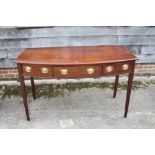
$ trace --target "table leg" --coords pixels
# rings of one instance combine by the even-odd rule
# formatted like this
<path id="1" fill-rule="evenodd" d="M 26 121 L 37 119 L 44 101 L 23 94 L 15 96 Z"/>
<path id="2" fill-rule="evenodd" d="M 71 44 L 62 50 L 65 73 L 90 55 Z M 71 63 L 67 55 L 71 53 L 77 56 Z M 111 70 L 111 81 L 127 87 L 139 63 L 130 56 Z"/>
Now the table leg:
<path id="1" fill-rule="evenodd" d="M 18 64 L 19 78 L 20 84 L 21 94 L 23 98 L 24 105 L 26 114 L 27 120 L 30 121 L 29 112 L 27 100 L 26 88 L 25 87 L 24 76 L 20 74 L 22 74 L 22 69 L 21 65 Z"/>
<path id="2" fill-rule="evenodd" d="M 132 85 L 134 73 L 129 73 L 128 80 L 127 92 L 126 97 L 125 110 L 124 114 L 124 118 L 128 117 L 127 116 L 128 110 L 130 99 L 130 97 Z"/>
<path id="3" fill-rule="evenodd" d="M 114 89 L 113 98 L 115 98 L 117 93 L 118 83 L 119 79 L 119 75 L 116 75 L 115 80 Z"/>
<path id="4" fill-rule="evenodd" d="M 34 78 L 32 77 L 30 77 L 31 83 L 32 94 L 34 101 L 36 99 L 35 86 L 34 82 Z"/>

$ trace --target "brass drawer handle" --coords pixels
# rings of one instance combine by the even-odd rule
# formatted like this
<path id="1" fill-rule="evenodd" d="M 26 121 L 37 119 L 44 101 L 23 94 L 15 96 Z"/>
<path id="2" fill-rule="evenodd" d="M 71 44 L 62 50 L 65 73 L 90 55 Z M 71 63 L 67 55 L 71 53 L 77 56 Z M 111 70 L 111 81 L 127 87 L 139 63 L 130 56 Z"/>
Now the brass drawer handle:
<path id="1" fill-rule="evenodd" d="M 66 69 L 61 69 L 61 71 L 60 71 L 62 75 L 67 75 L 68 74 L 68 70 Z"/>
<path id="2" fill-rule="evenodd" d="M 93 74 L 94 72 L 94 68 L 88 68 L 87 71 L 88 74 Z"/>
<path id="3" fill-rule="evenodd" d="M 41 68 L 41 72 L 45 74 L 49 73 L 48 72 L 48 68 Z"/>
<path id="4" fill-rule="evenodd" d="M 126 70 L 130 67 L 129 66 L 128 64 L 124 64 L 122 67 L 122 70 Z"/>
<path id="5" fill-rule="evenodd" d="M 113 67 L 111 66 L 107 66 L 106 69 L 107 72 L 112 72 L 113 71 Z"/>
<path id="6" fill-rule="evenodd" d="M 31 72 L 32 68 L 30 66 L 26 66 L 25 69 L 26 72 Z"/>

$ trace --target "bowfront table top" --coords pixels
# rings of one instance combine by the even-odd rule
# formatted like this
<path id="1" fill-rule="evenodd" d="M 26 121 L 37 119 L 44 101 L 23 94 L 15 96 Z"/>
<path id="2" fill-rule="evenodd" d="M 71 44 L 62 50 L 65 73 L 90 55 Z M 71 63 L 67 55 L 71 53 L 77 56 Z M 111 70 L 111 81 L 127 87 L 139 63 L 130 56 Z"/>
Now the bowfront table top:
<path id="1" fill-rule="evenodd" d="M 98 64 L 105 63 L 118 62 L 134 60 L 138 59 L 130 52 L 129 52 L 127 48 L 120 46 L 85 46 L 83 47 L 62 47 L 46 48 L 42 48 L 26 49 L 16 60 L 17 63 L 39 64 L 58 65 L 64 65 L 91 64 Z"/>
<path id="2" fill-rule="evenodd" d="M 24 79 L 25 76 L 30 77 L 31 81 L 32 89 L 32 93 L 34 100 L 36 97 L 35 92 L 34 77 L 55 78 L 76 78 L 97 77 L 115 75 L 114 92 L 113 97 L 115 97 L 117 91 L 119 76 L 121 74 L 128 74 L 128 83 L 126 99 L 124 117 L 127 117 L 128 108 L 129 104 L 131 89 L 133 79 L 135 63 L 137 59 L 126 47 L 118 46 L 86 46 L 82 47 L 61 47 L 43 48 L 39 48 L 27 49 L 22 53 L 18 57 L 15 62 L 16 62 L 18 66 L 19 78 L 21 87 L 21 91 L 24 103 L 25 110 L 27 118 L 27 120 L 30 120 L 29 111 L 27 102 L 27 98 Z"/>

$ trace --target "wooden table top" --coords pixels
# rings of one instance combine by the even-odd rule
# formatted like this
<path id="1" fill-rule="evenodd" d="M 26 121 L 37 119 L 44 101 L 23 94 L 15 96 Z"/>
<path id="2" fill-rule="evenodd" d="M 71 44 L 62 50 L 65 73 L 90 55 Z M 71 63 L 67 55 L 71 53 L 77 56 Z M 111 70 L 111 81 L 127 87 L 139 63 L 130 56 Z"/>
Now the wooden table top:
<path id="1" fill-rule="evenodd" d="M 80 65 L 85 64 L 96 64 L 109 63 L 127 61 L 136 60 L 137 58 L 131 52 L 130 53 L 126 47 L 118 46 L 81 46 L 79 47 L 61 47 L 43 48 L 39 48 L 27 49 L 21 54 L 18 57 L 15 61 L 16 63 L 29 64 L 38 64 L 57 65 L 71 65 L 76 64 Z"/>

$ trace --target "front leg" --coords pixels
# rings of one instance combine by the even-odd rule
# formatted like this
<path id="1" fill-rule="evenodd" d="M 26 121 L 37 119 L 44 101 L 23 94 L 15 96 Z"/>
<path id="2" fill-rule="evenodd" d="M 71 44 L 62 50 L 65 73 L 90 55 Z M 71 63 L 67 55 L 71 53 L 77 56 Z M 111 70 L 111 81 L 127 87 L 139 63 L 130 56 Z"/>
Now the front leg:
<path id="1" fill-rule="evenodd" d="M 128 80 L 128 84 L 126 97 L 125 110 L 124 114 L 124 118 L 128 117 L 127 116 L 128 110 L 130 99 L 131 91 L 133 79 L 134 73 L 129 73 Z"/>
<path id="2" fill-rule="evenodd" d="M 30 121 L 29 112 L 27 100 L 26 88 L 25 87 L 24 76 L 22 74 L 22 66 L 23 65 L 19 64 L 18 65 L 19 78 L 20 84 L 21 94 L 22 96 L 25 109 L 26 116 L 28 121 Z"/>

